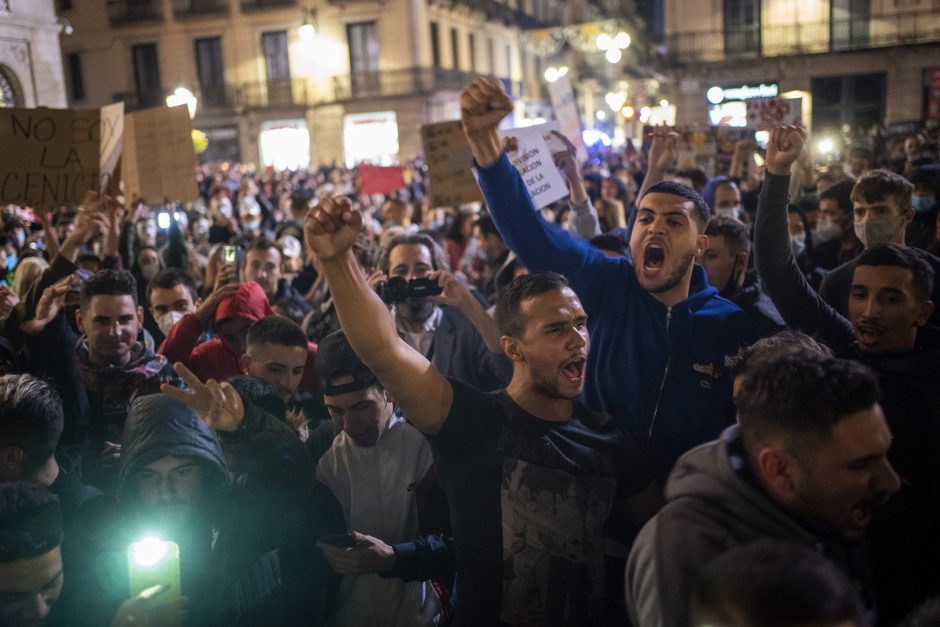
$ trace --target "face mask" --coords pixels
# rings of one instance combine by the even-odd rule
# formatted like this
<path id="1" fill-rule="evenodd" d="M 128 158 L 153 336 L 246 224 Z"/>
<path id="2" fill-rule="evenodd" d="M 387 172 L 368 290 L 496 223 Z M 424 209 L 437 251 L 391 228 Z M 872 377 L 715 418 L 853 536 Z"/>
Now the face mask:
<path id="1" fill-rule="evenodd" d="M 820 219 L 814 232 L 814 241 L 818 243 L 822 243 L 834 240 L 842 236 L 842 229 L 839 225 L 828 220 Z"/>
<path id="2" fill-rule="evenodd" d="M 8 272 L 13 272 L 18 262 L 18 259 L 16 255 L 7 255 L 6 260 L 6 268 Z"/>
<path id="3" fill-rule="evenodd" d="M 791 245 L 791 249 L 795 257 L 799 257 L 806 249 L 806 239 L 805 234 L 800 234 L 796 235 L 791 235 L 790 240 Z"/>
<path id="4" fill-rule="evenodd" d="M 143 278 L 149 281 L 159 272 L 159 264 L 155 264 L 151 263 L 151 264 L 142 265 L 140 269 L 141 274 Z"/>
<path id="5" fill-rule="evenodd" d="M 16 241 L 19 248 L 22 248 L 25 243 L 26 235 L 24 231 L 17 231 L 15 234 Z"/>
<path id="6" fill-rule="evenodd" d="M 894 218 L 879 218 L 860 223 L 856 222 L 854 226 L 856 235 L 865 248 L 869 248 L 889 244 L 894 242 L 898 234 L 904 227 L 906 221 L 902 215 Z"/>
<path id="7" fill-rule="evenodd" d="M 261 221 L 257 221 L 253 222 L 245 222 L 243 225 L 243 230 L 254 231 L 259 230 L 261 225 Z"/>
<path id="8" fill-rule="evenodd" d="M 937 205 L 937 200 L 935 196 L 931 195 L 932 196 L 912 196 L 912 205 L 915 212 L 923 214 L 923 213 L 927 213 L 934 209 Z"/>
<path id="9" fill-rule="evenodd" d="M 170 311 L 156 319 L 157 323 L 160 330 L 165 336 L 169 335 L 170 331 L 176 323 L 186 315 L 185 313 L 176 311 Z"/>
<path id="10" fill-rule="evenodd" d="M 735 219 L 739 219 L 740 213 L 740 205 L 728 208 L 716 208 L 716 215 L 720 217 L 725 217 Z"/>

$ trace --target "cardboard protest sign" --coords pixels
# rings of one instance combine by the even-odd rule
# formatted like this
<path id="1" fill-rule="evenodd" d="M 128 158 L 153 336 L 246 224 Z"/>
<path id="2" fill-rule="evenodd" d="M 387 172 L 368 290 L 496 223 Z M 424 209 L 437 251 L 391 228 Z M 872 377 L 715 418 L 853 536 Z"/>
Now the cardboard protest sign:
<path id="1" fill-rule="evenodd" d="M 153 204 L 160 204 L 166 198 L 172 201 L 189 202 L 199 198 L 196 177 L 196 165 L 191 123 L 186 106 L 154 108 L 135 112 L 125 116 L 125 133 L 122 169 L 125 195 L 130 198 L 136 195 Z"/>
<path id="2" fill-rule="evenodd" d="M 118 192 L 117 168 L 122 148 L 123 126 L 123 103 L 116 103 L 99 109 L 77 110 L 0 108 L 0 202 L 41 207 L 51 207 L 63 204 L 80 204 L 89 190 L 113 194 Z"/>
<path id="3" fill-rule="evenodd" d="M 802 109 L 802 98 L 793 98 L 789 99 L 779 98 L 757 98 L 746 101 L 747 121 L 747 128 L 754 130 L 769 130 L 776 126 L 797 124 L 801 123 Z"/>
<path id="4" fill-rule="evenodd" d="M 388 195 L 405 187 L 403 169 L 401 165 L 385 167 L 366 164 L 361 164 L 359 168 L 360 184 L 360 193 L 365 194 L 383 194 Z"/>
<path id="5" fill-rule="evenodd" d="M 472 153 L 460 121 L 450 121 L 422 126 L 421 133 L 428 170 L 431 203 L 432 207 L 442 207 L 483 201 L 482 193 L 472 173 L 473 161 Z"/>
<path id="6" fill-rule="evenodd" d="M 588 159 L 588 154 L 582 138 L 582 125 L 573 88 L 568 75 L 559 77 L 554 83 L 548 83 L 548 89 L 551 102 L 562 133 L 576 146 L 579 161 L 583 162 Z"/>
<path id="7" fill-rule="evenodd" d="M 543 124 L 529 127 L 499 131 L 499 135 L 513 164 L 520 172 L 535 206 L 540 209 L 568 195 L 568 189 L 565 181 L 554 162 L 551 150 L 546 139 L 546 135 L 564 148 L 564 144 L 550 133 L 551 125 Z"/>

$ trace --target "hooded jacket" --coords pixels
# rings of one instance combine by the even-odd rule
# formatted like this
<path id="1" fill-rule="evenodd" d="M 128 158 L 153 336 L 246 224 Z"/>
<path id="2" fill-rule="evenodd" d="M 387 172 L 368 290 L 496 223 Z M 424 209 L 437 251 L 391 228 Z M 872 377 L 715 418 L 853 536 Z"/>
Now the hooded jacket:
<path id="1" fill-rule="evenodd" d="M 235 353 L 224 338 L 218 337 L 199 344 L 204 329 L 193 314 L 187 314 L 174 325 L 158 352 L 163 355 L 172 363 L 181 362 L 203 381 L 210 379 L 222 380 L 243 373 L 239 360 L 241 355 Z M 235 294 L 220 303 L 215 314 L 215 323 L 230 319 L 243 319 L 254 322 L 266 317 L 275 315 L 264 291 L 258 283 L 251 281 L 242 284 Z M 317 391 L 314 363 L 317 345 L 308 342 L 308 354 L 305 371 L 299 390 L 312 393 Z"/>
<path id="2" fill-rule="evenodd" d="M 669 479 L 665 492 L 667 503 L 659 513 L 644 526 L 633 546 L 626 568 L 626 602 L 633 624 L 645 627 L 674 627 L 688 624 L 689 598 L 698 575 L 713 559 L 733 548 L 764 538 L 792 542 L 820 550 L 824 548 L 822 541 L 771 501 L 757 485 L 737 470 L 745 466 L 744 460 L 731 451 L 737 439 L 737 426 L 727 429 L 717 441 L 707 443 L 689 452 L 679 460 Z"/>
<path id="3" fill-rule="evenodd" d="M 612 259 L 546 221 L 535 209 L 521 176 L 504 153 L 491 168 L 477 168 L 480 186 L 497 227 L 507 245 L 531 272 L 552 270 L 566 276 L 587 313 L 592 348 L 588 358 L 583 399 L 591 409 L 609 414 L 641 443 L 645 443 L 660 480 L 664 480 L 675 461 L 686 451 L 715 437 L 734 420 L 730 378 L 725 362 L 758 336 L 750 317 L 708 285 L 702 267 L 695 265 L 688 299 L 669 309 L 639 285 L 632 263 L 626 259 Z"/>
<path id="4" fill-rule="evenodd" d="M 243 423 L 236 432 L 219 437 L 190 408 L 160 393 L 135 400 L 125 430 L 116 496 L 101 497 L 84 508 L 74 526 L 72 538 L 66 540 L 66 584 L 55 624 L 106 626 L 128 594 L 127 545 L 155 532 L 156 521 L 138 503 L 134 480 L 135 472 L 166 456 L 198 461 L 205 476 L 197 514 L 183 528 L 168 532 L 180 544 L 182 593 L 188 597 L 189 617 L 185 625 L 202 626 L 229 625 L 292 624 L 285 614 L 293 606 L 285 602 L 284 587 L 290 578 L 281 558 L 297 528 L 311 492 L 314 468 L 301 443 L 275 419 L 247 403 Z M 305 554 L 310 571 L 333 576 L 312 550 Z M 312 525 L 308 531 L 315 534 L 332 533 L 342 525 L 336 522 L 326 525 Z M 341 520 L 338 510 L 333 513 L 335 521 Z M 314 596 L 313 588 L 307 588 L 307 595 Z"/>

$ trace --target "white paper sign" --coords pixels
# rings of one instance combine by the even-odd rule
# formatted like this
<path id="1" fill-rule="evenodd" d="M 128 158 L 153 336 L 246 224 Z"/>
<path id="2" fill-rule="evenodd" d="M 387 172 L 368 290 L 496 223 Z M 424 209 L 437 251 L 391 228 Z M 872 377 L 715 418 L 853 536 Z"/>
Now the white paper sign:
<path id="1" fill-rule="evenodd" d="M 561 130 L 576 147 L 579 161 L 583 162 L 588 159 L 588 154 L 583 142 L 581 121 L 573 88 L 568 75 L 559 77 L 554 83 L 548 83 L 548 90 L 553 109 L 560 126 Z"/>
<path id="2" fill-rule="evenodd" d="M 500 138 L 507 147 L 507 153 L 513 164 L 520 172 L 535 206 L 540 209 L 568 195 L 568 189 L 564 179 L 554 163 L 552 152 L 545 138 L 546 133 L 553 141 L 555 152 L 564 150 L 564 144 L 557 138 L 550 134 L 551 124 L 544 124 L 530 127 L 498 131 Z"/>
<path id="3" fill-rule="evenodd" d="M 746 100 L 747 122 L 747 128 L 754 130 L 769 130 L 776 126 L 797 124 L 801 123 L 802 107 L 802 98 L 793 98 L 789 99 L 779 98 L 759 98 Z"/>

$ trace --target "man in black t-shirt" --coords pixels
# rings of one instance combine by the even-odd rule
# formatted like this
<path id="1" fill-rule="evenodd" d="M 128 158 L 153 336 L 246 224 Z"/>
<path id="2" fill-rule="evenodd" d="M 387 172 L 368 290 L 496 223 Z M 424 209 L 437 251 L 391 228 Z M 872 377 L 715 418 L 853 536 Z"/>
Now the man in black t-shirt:
<path id="1" fill-rule="evenodd" d="M 603 538 L 648 520 L 662 502 L 636 444 L 609 416 L 593 413 L 575 400 L 582 392 L 589 341 L 585 313 L 576 295 L 561 275 L 545 273 L 519 277 L 501 294 L 496 308 L 503 350 L 513 363 L 513 377 L 507 389 L 488 394 L 445 377 L 422 355 L 400 339 L 387 309 L 366 283 L 349 249 L 362 227 L 362 215 L 343 198 L 321 203 L 305 220 L 305 241 L 320 259 L 343 328 L 354 350 L 383 384 L 412 424 L 429 436 L 440 481 L 449 498 L 458 572 L 456 625 L 607 625 Z"/>

